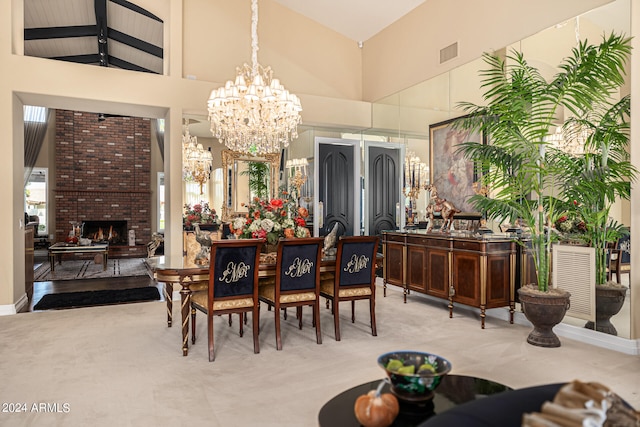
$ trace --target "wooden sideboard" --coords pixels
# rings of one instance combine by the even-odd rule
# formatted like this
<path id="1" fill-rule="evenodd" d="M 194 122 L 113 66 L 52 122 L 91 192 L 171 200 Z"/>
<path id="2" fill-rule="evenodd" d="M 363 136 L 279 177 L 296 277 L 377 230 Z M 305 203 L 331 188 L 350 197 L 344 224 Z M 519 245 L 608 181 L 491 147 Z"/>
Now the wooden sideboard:
<path id="1" fill-rule="evenodd" d="M 452 318 L 454 303 L 480 308 L 481 328 L 485 326 L 485 309 L 509 306 L 510 312 L 510 322 L 513 323 L 513 315 L 515 308 L 516 260 L 518 252 L 516 242 L 508 238 L 475 237 L 462 234 L 430 233 L 420 230 L 403 232 L 383 232 L 384 273 L 385 294 L 387 284 L 403 287 L 405 304 L 409 293 L 413 291 L 448 300 L 449 313 Z"/>

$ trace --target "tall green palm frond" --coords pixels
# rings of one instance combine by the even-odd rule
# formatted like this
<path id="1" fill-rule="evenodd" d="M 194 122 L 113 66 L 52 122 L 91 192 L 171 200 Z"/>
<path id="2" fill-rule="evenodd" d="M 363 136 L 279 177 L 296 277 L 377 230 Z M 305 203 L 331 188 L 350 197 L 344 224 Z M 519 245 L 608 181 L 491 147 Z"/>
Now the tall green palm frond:
<path id="1" fill-rule="evenodd" d="M 549 283 L 550 259 L 550 245 L 557 236 L 550 229 L 556 217 L 571 206 L 566 200 L 582 191 L 600 195 L 589 203 L 596 206 L 628 194 L 628 177 L 632 169 L 624 150 L 628 141 L 628 125 L 620 118 L 628 117 L 629 100 L 627 96 L 611 106 L 609 100 L 616 96 L 619 88 L 624 82 L 625 68 L 631 49 L 630 38 L 613 33 L 603 37 L 599 44 L 589 44 L 587 40 L 580 42 L 558 66 L 558 71 L 548 82 L 538 69 L 528 63 L 523 53 L 513 50 L 503 57 L 490 54 L 482 55 L 486 68 L 480 71 L 485 106 L 463 101 L 457 105 L 465 114 L 454 126 L 486 135 L 490 143 L 464 142 L 457 147 L 481 172 L 481 183 L 490 189 L 489 197 L 478 195 L 472 197 L 471 202 L 489 218 L 501 221 L 523 220 L 528 230 L 540 289 L 546 291 Z M 562 128 L 565 134 L 571 129 L 586 130 L 589 136 L 584 140 L 585 156 L 574 158 L 554 148 L 548 137 L 555 129 L 559 111 L 572 117 Z M 599 184 L 604 179 L 607 185 Z"/>

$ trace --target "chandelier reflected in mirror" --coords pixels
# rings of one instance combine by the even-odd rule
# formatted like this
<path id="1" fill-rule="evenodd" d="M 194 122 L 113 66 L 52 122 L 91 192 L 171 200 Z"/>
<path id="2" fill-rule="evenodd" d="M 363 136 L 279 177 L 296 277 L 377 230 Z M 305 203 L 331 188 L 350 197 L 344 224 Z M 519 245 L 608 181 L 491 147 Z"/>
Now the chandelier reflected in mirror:
<path id="1" fill-rule="evenodd" d="M 285 89 L 278 79 L 274 78 L 271 68 L 261 66 L 257 61 L 258 41 L 257 29 L 258 15 L 257 0 L 252 0 L 252 65 L 245 64 L 236 68 L 236 76 L 234 81 L 228 80 L 224 86 L 213 90 L 208 101 L 209 120 L 212 134 L 233 151 L 255 155 L 261 155 L 278 152 L 298 137 L 297 126 L 301 121 L 300 112 L 302 110 L 299 98 Z"/>
<path id="2" fill-rule="evenodd" d="M 206 151 L 201 144 L 197 142 L 197 136 L 190 136 L 189 127 L 189 123 L 186 118 L 183 127 L 182 150 L 183 180 L 187 182 L 197 182 L 200 186 L 200 194 L 203 194 L 203 186 L 208 180 L 211 174 L 213 157 L 210 148 Z"/>
<path id="3" fill-rule="evenodd" d="M 586 143 L 590 135 L 590 131 L 574 122 L 571 122 L 562 126 L 558 126 L 553 134 L 547 135 L 545 141 L 551 144 L 553 147 L 572 155 L 581 155 L 585 153 Z"/>

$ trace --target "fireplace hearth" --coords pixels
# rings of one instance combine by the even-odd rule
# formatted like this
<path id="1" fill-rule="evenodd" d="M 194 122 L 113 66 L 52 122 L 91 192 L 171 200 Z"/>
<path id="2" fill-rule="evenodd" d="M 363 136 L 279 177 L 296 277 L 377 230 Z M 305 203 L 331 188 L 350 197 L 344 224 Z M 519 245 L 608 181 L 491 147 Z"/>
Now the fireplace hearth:
<path id="1" fill-rule="evenodd" d="M 108 243 L 111 245 L 126 245 L 128 242 L 127 221 L 119 220 L 110 221 L 101 220 L 97 221 L 84 221 L 82 224 L 82 237 L 89 239 L 93 242 L 100 243 Z"/>

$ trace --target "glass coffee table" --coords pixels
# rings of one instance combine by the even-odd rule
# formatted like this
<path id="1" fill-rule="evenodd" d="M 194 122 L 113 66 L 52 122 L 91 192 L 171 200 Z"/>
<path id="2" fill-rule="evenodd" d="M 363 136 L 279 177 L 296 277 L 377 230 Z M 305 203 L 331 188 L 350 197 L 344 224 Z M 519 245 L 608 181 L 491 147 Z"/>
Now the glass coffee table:
<path id="1" fill-rule="evenodd" d="M 48 255 L 52 274 L 55 270 L 56 261 L 60 265 L 62 262 L 62 256 L 68 254 L 79 254 L 92 253 L 101 255 L 102 258 L 103 270 L 106 270 L 107 266 L 109 245 L 106 243 L 93 243 L 90 245 L 82 245 L 59 242 L 52 245 L 48 248 Z"/>
<path id="2" fill-rule="evenodd" d="M 436 388 L 434 398 L 425 403 L 413 404 L 399 400 L 400 406 L 400 412 L 392 426 L 401 427 L 417 426 L 431 417 L 455 406 L 490 395 L 512 390 L 511 387 L 488 380 L 469 376 L 457 375 L 446 375 L 440 385 Z M 378 379 L 349 389 L 337 395 L 326 403 L 319 412 L 319 426 L 324 427 L 332 427 L 336 426 L 345 427 L 351 426 L 356 427 L 361 426 L 354 415 L 354 407 L 356 399 L 360 396 L 376 389 L 382 379 Z M 390 392 L 389 385 L 385 384 L 382 393 Z"/>

